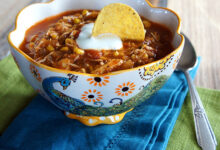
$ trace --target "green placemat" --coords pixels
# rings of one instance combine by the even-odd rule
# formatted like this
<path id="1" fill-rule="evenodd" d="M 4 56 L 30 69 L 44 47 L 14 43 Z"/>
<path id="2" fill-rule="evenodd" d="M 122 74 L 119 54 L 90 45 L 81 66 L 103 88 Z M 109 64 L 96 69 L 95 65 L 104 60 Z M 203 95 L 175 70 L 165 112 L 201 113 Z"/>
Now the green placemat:
<path id="1" fill-rule="evenodd" d="M 13 60 L 11 55 L 0 62 L 0 133 L 2 133 L 5 129 L 16 116 L 24 107 L 28 105 L 28 104 L 36 94 L 32 87 L 29 85 L 20 72 L 17 67 Z M 167 150 L 195 150 L 200 149 L 196 142 L 196 138 L 193 119 L 192 111 L 191 107 L 190 96 L 188 95 L 185 101 L 177 121 L 168 143 Z M 220 140 L 220 116 L 219 118 L 220 110 L 220 91 L 207 89 L 198 88 L 198 91 L 202 100 L 211 124 L 216 136 L 218 143 L 220 143 L 219 138 Z M 220 150 L 220 147 L 216 148 Z"/>
<path id="2" fill-rule="evenodd" d="M 173 131 L 171 135 L 168 143 L 167 150 L 200 150 L 200 148 L 197 144 L 195 131 L 193 117 L 191 104 L 190 95 L 188 94 L 185 100 L 179 116 L 174 127 Z M 214 90 L 209 89 L 197 88 L 198 91 L 203 104 L 209 119 L 211 125 L 217 139 L 217 142 L 220 144 L 220 95 L 220 91 Z M 218 144 L 217 149 L 218 150 L 220 150 L 220 145 L 219 146 Z"/>
<path id="3" fill-rule="evenodd" d="M 7 127 L 20 111 L 22 111 L 24 107 L 28 105 L 28 104 L 31 100 L 36 94 L 36 93 L 33 89 L 24 78 L 19 70 L 16 65 L 11 55 L 2 60 L 1 62 L 0 60 L 0 134 L 4 131 L 6 127 Z"/>

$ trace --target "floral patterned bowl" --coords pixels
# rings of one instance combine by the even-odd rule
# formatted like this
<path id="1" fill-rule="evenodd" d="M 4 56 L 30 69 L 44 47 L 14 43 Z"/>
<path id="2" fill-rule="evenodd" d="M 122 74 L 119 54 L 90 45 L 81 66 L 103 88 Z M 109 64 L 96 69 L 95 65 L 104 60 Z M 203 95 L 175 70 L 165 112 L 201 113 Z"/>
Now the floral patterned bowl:
<path id="1" fill-rule="evenodd" d="M 31 5 L 21 10 L 17 16 L 15 29 L 9 34 L 8 39 L 11 46 L 11 52 L 17 64 L 24 76 L 31 85 L 35 89 L 48 100 L 60 109 L 64 111 L 69 118 L 76 119 L 87 125 L 92 126 L 99 124 L 113 124 L 121 121 L 126 113 L 149 98 L 153 94 L 162 87 L 174 70 L 182 52 L 184 43 L 184 38 L 180 33 L 180 19 L 176 13 L 166 8 L 153 8 L 150 3 L 144 0 L 101 0 L 55 0 L 47 3 L 40 3 Z M 110 73 L 103 75 L 88 74 L 62 70 L 50 67 L 37 63 L 31 58 L 19 49 L 19 46 L 23 40 L 27 29 L 37 22 L 45 18 L 68 10 L 85 9 L 100 9 L 110 3 L 118 3 L 118 2 L 127 4 L 137 10 L 139 14 L 155 22 L 166 25 L 172 32 L 174 36 L 172 43 L 175 49 L 172 53 L 161 59 L 152 63 L 141 66 L 136 68 Z"/>

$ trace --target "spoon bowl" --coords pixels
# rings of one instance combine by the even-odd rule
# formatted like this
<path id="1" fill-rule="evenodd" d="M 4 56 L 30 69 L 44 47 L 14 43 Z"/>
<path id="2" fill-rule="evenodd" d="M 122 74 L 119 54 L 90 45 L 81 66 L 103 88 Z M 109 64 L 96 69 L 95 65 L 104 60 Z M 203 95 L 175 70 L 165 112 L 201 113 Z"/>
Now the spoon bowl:
<path id="1" fill-rule="evenodd" d="M 194 68 L 196 66 L 197 62 L 197 56 L 194 48 L 189 39 L 182 33 L 180 34 L 184 35 L 185 41 L 184 49 L 183 50 L 182 55 L 177 66 L 176 70 L 182 70 L 182 71 L 186 70 L 190 70 Z"/>

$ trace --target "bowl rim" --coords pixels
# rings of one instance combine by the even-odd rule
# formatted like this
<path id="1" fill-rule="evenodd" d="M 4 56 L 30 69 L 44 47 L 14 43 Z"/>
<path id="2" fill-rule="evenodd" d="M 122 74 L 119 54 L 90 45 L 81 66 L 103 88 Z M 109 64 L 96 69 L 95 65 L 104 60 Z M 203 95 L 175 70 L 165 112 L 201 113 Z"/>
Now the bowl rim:
<path id="1" fill-rule="evenodd" d="M 94 74 L 84 73 L 73 71 L 60 69 L 41 64 L 37 62 L 20 49 L 14 45 L 12 41 L 11 40 L 11 34 L 15 31 L 17 30 L 17 24 L 18 18 L 21 12 L 28 7 L 37 4 L 47 4 L 51 3 L 56 0 L 51 0 L 47 2 L 40 2 L 32 4 L 29 5 L 23 8 L 17 13 L 15 21 L 15 29 L 8 33 L 8 38 L 7 38 L 9 43 L 17 52 L 21 54 L 29 61 L 33 64 L 41 68 L 54 72 L 70 74 L 82 75 L 86 76 L 97 77 L 109 76 L 113 75 L 117 75 L 125 72 L 134 71 L 151 65 L 155 63 L 155 64 L 166 58 L 171 56 L 175 54 L 184 44 L 184 36 L 180 33 L 181 23 L 182 22 L 178 14 L 174 11 L 168 8 L 154 6 L 147 0 L 144 1 L 152 8 L 157 8 L 169 11 L 175 15 L 178 21 L 178 25 L 176 30 L 175 33 L 176 33 L 181 37 L 181 41 L 177 48 L 175 49 L 170 53 L 160 59 L 147 64 L 143 65 L 133 68 L 122 70 L 117 71 L 103 74 Z"/>

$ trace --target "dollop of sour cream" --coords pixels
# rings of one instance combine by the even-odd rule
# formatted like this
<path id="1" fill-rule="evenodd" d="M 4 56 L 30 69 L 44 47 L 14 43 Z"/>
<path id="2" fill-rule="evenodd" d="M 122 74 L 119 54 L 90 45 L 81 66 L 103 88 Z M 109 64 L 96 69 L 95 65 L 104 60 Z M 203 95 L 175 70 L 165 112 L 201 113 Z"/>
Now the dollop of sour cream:
<path id="1" fill-rule="evenodd" d="M 123 46 L 122 40 L 116 35 L 110 33 L 102 34 L 96 37 L 92 37 L 92 32 L 94 25 L 94 23 L 90 23 L 83 26 L 79 35 L 77 39 L 76 38 L 77 45 L 78 43 L 79 48 L 83 49 L 87 49 L 104 50 L 117 50 L 122 48 Z"/>

